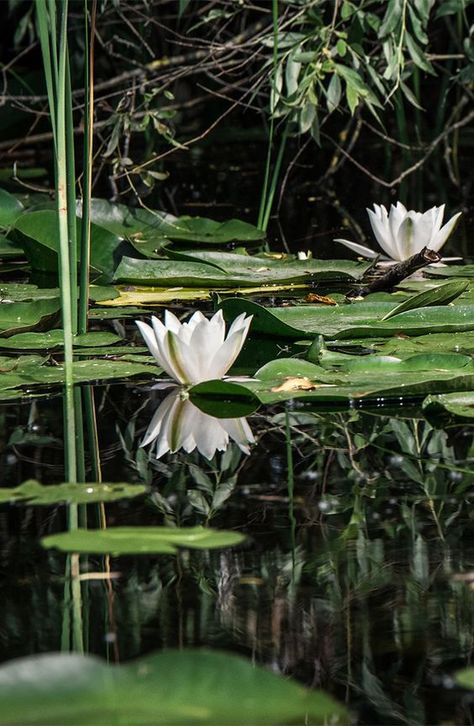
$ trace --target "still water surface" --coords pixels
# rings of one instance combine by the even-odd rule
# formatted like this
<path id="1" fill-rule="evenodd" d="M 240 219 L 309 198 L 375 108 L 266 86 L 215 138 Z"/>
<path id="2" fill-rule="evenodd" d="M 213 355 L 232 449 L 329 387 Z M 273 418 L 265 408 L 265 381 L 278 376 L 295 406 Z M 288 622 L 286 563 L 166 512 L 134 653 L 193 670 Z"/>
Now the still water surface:
<path id="1" fill-rule="evenodd" d="M 240 548 L 210 552 L 181 552 L 178 556 L 105 558 L 96 556 L 82 557 L 85 648 L 116 663 L 162 647 L 207 646 L 239 652 L 281 674 L 291 675 L 310 687 L 320 686 L 350 704 L 361 724 L 471 723 L 470 697 L 453 685 L 452 672 L 470 661 L 474 634 L 474 528 L 472 514 L 472 429 L 463 426 L 436 432 L 424 419 L 387 417 L 382 410 L 319 414 L 305 408 L 271 409 L 247 418 L 257 441 L 249 457 L 234 444 L 210 463 L 197 453 L 177 453 L 150 460 L 139 444 L 163 392 L 151 392 L 148 385 L 98 386 L 95 391 L 103 480 L 139 482 L 149 484 L 152 494 L 138 500 L 105 505 L 107 524 L 201 524 L 242 531 L 249 537 Z M 66 556 L 39 548 L 38 537 L 66 528 L 65 507 L 9 506 L 0 511 L 2 623 L 0 627 L 1 659 L 62 648 Z M 12 487 L 31 476 L 48 483 L 62 481 L 61 399 L 55 396 L 18 406 L 3 406 L 2 483 Z M 92 527 L 99 513 L 89 506 L 89 521 Z M 104 571 L 112 577 L 98 579 Z"/>

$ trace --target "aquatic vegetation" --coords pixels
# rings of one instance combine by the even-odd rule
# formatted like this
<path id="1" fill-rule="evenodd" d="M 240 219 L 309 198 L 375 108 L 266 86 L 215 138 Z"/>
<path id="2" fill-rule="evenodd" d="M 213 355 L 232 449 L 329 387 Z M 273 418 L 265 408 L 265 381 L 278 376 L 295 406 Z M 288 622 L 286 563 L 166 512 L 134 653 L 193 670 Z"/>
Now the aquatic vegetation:
<path id="1" fill-rule="evenodd" d="M 152 316 L 152 326 L 140 321 L 135 321 L 150 351 L 159 364 L 172 379 L 183 385 L 193 385 L 206 380 L 221 379 L 237 358 L 247 335 L 252 318 L 243 313 L 234 320 L 225 337 L 225 323 L 221 309 L 209 320 L 199 311 L 195 312 L 188 322 L 181 323 L 173 313 L 166 309 L 164 317 L 164 324 L 156 317 Z"/>
<path id="2" fill-rule="evenodd" d="M 374 204 L 374 210 L 367 209 L 373 232 L 378 243 L 389 259 L 402 261 L 421 251 L 425 247 L 439 252 L 454 229 L 462 212 L 456 214 L 442 227 L 445 204 L 430 209 L 423 213 L 407 209 L 400 201 L 395 205 L 391 205 L 389 213 L 384 205 Z M 343 239 L 336 239 L 341 243 L 356 253 L 369 258 L 376 258 L 379 253 L 365 246 Z"/>
<path id="3" fill-rule="evenodd" d="M 206 459 L 212 459 L 217 451 L 225 451 L 230 441 L 234 441 L 244 453 L 250 454 L 249 445 L 255 441 L 252 431 L 245 417 L 233 418 L 218 418 L 205 413 L 195 406 L 181 390 L 173 390 L 161 403 L 151 421 L 141 445 L 145 446 L 152 444 L 157 459 L 161 457 L 167 452 L 174 453 L 181 449 L 189 453 L 197 449 Z"/>

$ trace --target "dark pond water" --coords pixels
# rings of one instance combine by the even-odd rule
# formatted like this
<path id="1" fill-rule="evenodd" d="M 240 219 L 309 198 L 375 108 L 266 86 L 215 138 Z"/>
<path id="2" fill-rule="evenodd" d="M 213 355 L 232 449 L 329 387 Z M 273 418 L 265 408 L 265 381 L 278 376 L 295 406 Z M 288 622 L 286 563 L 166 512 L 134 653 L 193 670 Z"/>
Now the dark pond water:
<path id="1" fill-rule="evenodd" d="M 95 388 L 103 480 L 141 482 L 151 485 L 151 494 L 134 502 L 106 504 L 107 524 L 208 524 L 244 532 L 249 538 L 239 548 L 210 552 L 183 552 L 178 556 L 105 558 L 94 556 L 81 558 L 84 640 L 86 649 L 116 663 L 162 647 L 209 646 L 238 652 L 313 687 L 320 686 L 350 704 L 361 723 L 471 723 L 470 698 L 453 684 L 452 673 L 470 660 L 474 642 L 474 525 L 472 515 L 472 429 L 461 427 L 438 432 L 420 418 L 389 418 L 383 411 L 320 413 L 303 408 L 271 409 L 248 418 L 257 442 L 249 458 L 234 445 L 210 463 L 197 453 L 168 455 L 157 461 L 144 455 L 139 443 L 162 394 L 144 386 L 127 384 Z M 40 548 L 38 538 L 66 527 L 66 507 L 12 507 L 0 511 L 0 530 L 2 623 L 0 629 L 2 659 L 59 649 L 64 643 L 66 556 Z M 2 484 L 13 486 L 30 477 L 46 482 L 61 481 L 63 452 L 59 397 L 3 407 Z M 214 492 L 221 491 L 223 503 L 205 512 Z M 100 514 L 94 504 L 87 513 L 92 526 Z M 112 573 L 112 579 L 99 579 L 99 573 Z"/>
<path id="2" fill-rule="evenodd" d="M 358 724 L 473 724 L 471 696 L 454 684 L 453 673 L 470 662 L 474 646 L 474 601 L 473 428 L 466 425 L 435 431 L 419 413 L 416 400 L 394 411 L 381 404 L 375 409 L 325 412 L 294 405 L 263 409 L 247 418 L 256 440 L 249 457 L 234 444 L 210 463 L 197 453 L 166 454 L 159 460 L 139 445 L 164 392 L 150 390 L 150 383 L 129 383 L 88 388 L 95 404 L 100 461 L 92 461 L 86 445 L 86 476 L 94 478 L 99 463 L 103 480 L 147 484 L 151 493 L 139 499 L 87 507 L 87 522 L 94 527 L 105 518 L 107 524 L 207 524 L 244 533 L 247 541 L 237 548 L 202 552 L 183 550 L 176 556 L 81 557 L 79 566 L 82 578 L 82 647 L 117 663 L 165 647 L 207 646 L 236 652 L 311 687 L 321 687 L 349 705 Z M 0 510 L 0 659 L 68 648 L 72 640 L 67 592 L 71 568 L 70 557 L 40 547 L 39 538 L 66 529 L 67 506 L 2 506 Z M 48 484 L 65 480 L 61 395 L 54 391 L 41 399 L 0 405 L 1 429 L 0 466 L 2 486 L 15 486 L 31 477 Z M 196 189 L 195 171 L 183 171 L 183 183 L 171 199 L 183 211 L 218 217 L 254 215 L 255 168 L 232 168 L 229 159 L 209 170 Z M 317 249 L 320 237 L 326 244 L 341 231 L 341 209 L 320 192 L 320 207 L 307 179 L 291 196 L 284 210 L 284 231 L 293 249 Z M 265 361 L 261 346 L 250 354 L 255 369 Z M 364 199 L 367 191 L 358 190 L 362 205 L 381 200 Z M 275 223 L 271 235 L 280 235 Z"/>

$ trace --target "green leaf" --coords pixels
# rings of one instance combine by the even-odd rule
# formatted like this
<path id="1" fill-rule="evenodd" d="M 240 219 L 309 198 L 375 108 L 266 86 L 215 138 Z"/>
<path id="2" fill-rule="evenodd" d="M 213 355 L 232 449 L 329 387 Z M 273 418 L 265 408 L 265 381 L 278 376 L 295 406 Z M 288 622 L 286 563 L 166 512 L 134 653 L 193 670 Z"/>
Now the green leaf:
<path id="1" fill-rule="evenodd" d="M 49 350 L 63 346 L 63 340 L 64 338 L 62 329 L 54 329 L 44 333 L 34 332 L 19 333 L 6 339 L 0 339 L 0 348 L 4 349 L 19 350 Z M 92 331 L 74 338 L 74 346 L 89 348 L 89 347 L 106 346 L 108 347 L 123 340 L 123 339 L 113 333 L 96 331 Z"/>
<path id="2" fill-rule="evenodd" d="M 22 246 L 34 270 L 56 273 L 58 268 L 59 236 L 56 211 L 50 210 L 39 210 L 41 211 L 26 212 L 15 221 L 15 230 L 20 233 L 18 240 Z M 131 254 L 134 249 L 131 245 L 112 232 L 96 224 L 91 224 L 91 267 L 95 270 L 102 273 L 101 279 L 105 282 L 110 281 L 113 272 L 124 254 Z M 76 218 L 76 233 L 77 239 L 81 238 L 82 223 L 80 218 Z"/>
<path id="3" fill-rule="evenodd" d="M 380 319 L 383 321 L 387 320 L 403 312 L 423 307 L 438 305 L 446 305 L 458 297 L 469 288 L 469 281 L 456 280 L 421 292 L 405 300 Z"/>
<path id="4" fill-rule="evenodd" d="M 3 235 L 0 234 L 0 258 L 1 260 L 13 258 L 20 258 L 24 256 L 23 250 L 20 246 L 16 245 L 9 239 Z"/>
<path id="5" fill-rule="evenodd" d="M 332 113 L 338 106 L 340 102 L 342 89 L 341 88 L 341 83 L 338 75 L 335 72 L 332 76 L 326 92 L 327 102 L 327 106 L 329 113 Z"/>
<path id="6" fill-rule="evenodd" d="M 99 199 L 93 199 L 91 207 L 91 218 L 93 222 L 119 236 L 132 238 L 135 245 L 141 250 L 141 244 L 145 245 L 150 241 L 152 245 L 160 247 L 169 240 L 211 244 L 225 244 L 232 241 L 245 242 L 259 240 L 265 238 L 265 233 L 248 223 L 234 219 L 223 222 L 219 222 L 205 218 L 184 216 L 178 217 L 160 211 L 137 208 L 133 208 Z"/>
<path id="7" fill-rule="evenodd" d="M 6 228 L 11 227 L 22 213 L 24 208 L 22 204 L 13 195 L 2 189 L 0 189 L 0 228 Z"/>
<path id="8" fill-rule="evenodd" d="M 424 54 L 422 49 L 418 45 L 408 32 L 405 35 L 405 40 L 408 51 L 412 60 L 413 60 L 414 64 L 424 71 L 433 75 L 436 75 L 432 65 L 427 59 Z"/>
<path id="9" fill-rule="evenodd" d="M 33 302 L 20 302 L 0 305 L 0 336 L 8 336 L 22 330 L 32 330 L 41 324 L 45 324 L 48 319 L 54 318 L 59 311 L 60 305 L 59 298 L 55 297 L 50 299 L 40 299 Z"/>
<path id="10" fill-rule="evenodd" d="M 470 667 L 459 671 L 455 674 L 455 679 L 458 684 L 464 688 L 472 690 L 474 689 L 474 668 Z"/>
<path id="11" fill-rule="evenodd" d="M 2 703 L 0 723 L 10 726 L 29 726 L 40 723 L 56 726 L 141 726 L 145 724 L 223 726 L 305 723 L 315 726 L 326 724 L 338 725 L 348 723 L 347 711 L 331 698 L 320 691 L 306 689 L 288 678 L 279 676 L 236 655 L 202 649 L 188 650 L 170 650 L 148 656 L 121 665 L 111 666 L 94 657 L 61 653 L 36 655 L 12 661 L 0 667 L 0 699 Z"/>
<path id="12" fill-rule="evenodd" d="M 35 480 L 27 480 L 17 487 L 13 488 L 0 488 L 0 504 L 9 503 L 32 505 L 50 505 L 59 503 L 70 504 L 84 504 L 96 502 L 106 502 L 139 496 L 146 492 L 146 487 L 141 485 L 124 483 L 81 483 L 73 484 L 67 483 L 44 485 Z"/>
<path id="13" fill-rule="evenodd" d="M 234 546 L 244 541 L 245 535 L 235 532 L 209 529 L 201 527 L 185 528 L 159 527 L 108 527 L 107 529 L 93 530 L 79 529 L 49 536 L 40 541 L 45 548 L 55 548 L 68 552 L 93 553 L 111 553 L 115 555 L 160 553 L 175 554 L 179 546 L 194 549 L 208 549 Z"/>
<path id="14" fill-rule="evenodd" d="M 238 298 L 230 298 L 220 303 L 226 319 L 231 320 L 243 312 L 253 314 L 252 331 L 265 334 L 295 338 L 311 338 L 318 335 L 337 340 L 376 337 L 387 337 L 397 334 L 402 334 L 410 336 L 424 335 L 428 333 L 455 332 L 474 330 L 474 305 L 435 306 L 404 312 L 389 320 L 381 321 L 381 318 L 393 309 L 391 303 L 362 301 L 348 305 L 332 306 L 317 306 L 313 305 L 280 307 L 266 309 L 251 301 Z"/>
<path id="15" fill-rule="evenodd" d="M 204 384 L 197 384 L 191 389 L 190 394 L 192 402 L 205 413 L 218 418 L 237 418 L 247 416 L 254 412 L 259 404 L 259 400 L 253 394 L 253 393 L 237 383 L 221 380 L 216 380 L 212 381 L 208 381 Z"/>
<path id="16" fill-rule="evenodd" d="M 368 264 L 341 260 L 324 261 L 316 260 L 283 262 L 257 257 L 227 253 L 217 253 L 204 252 L 192 254 L 186 253 L 187 261 L 183 260 L 171 261 L 166 259 L 156 260 L 140 260 L 127 257 L 123 258 L 115 274 L 115 280 L 119 282 L 164 287 L 187 287 L 223 289 L 237 287 L 256 287 L 267 284 L 300 283 L 309 283 L 313 280 L 358 279 L 367 270 Z M 216 263 L 221 269 L 217 270 Z"/>

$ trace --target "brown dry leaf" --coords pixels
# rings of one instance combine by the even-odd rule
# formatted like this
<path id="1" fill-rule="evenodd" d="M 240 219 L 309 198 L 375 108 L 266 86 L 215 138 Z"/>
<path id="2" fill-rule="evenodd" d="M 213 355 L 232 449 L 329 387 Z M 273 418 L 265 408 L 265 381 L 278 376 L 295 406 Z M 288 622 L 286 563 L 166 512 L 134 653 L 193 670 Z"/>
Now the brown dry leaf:
<path id="1" fill-rule="evenodd" d="M 272 392 L 285 392 L 301 390 L 314 390 L 322 385 L 315 383 L 306 377 L 287 377 L 282 384 L 271 389 Z"/>
<path id="2" fill-rule="evenodd" d="M 331 298 L 327 296 L 321 296 L 315 293 L 310 293 L 304 297 L 305 301 L 311 303 L 320 303 L 320 304 L 336 306 L 337 302 Z"/>

